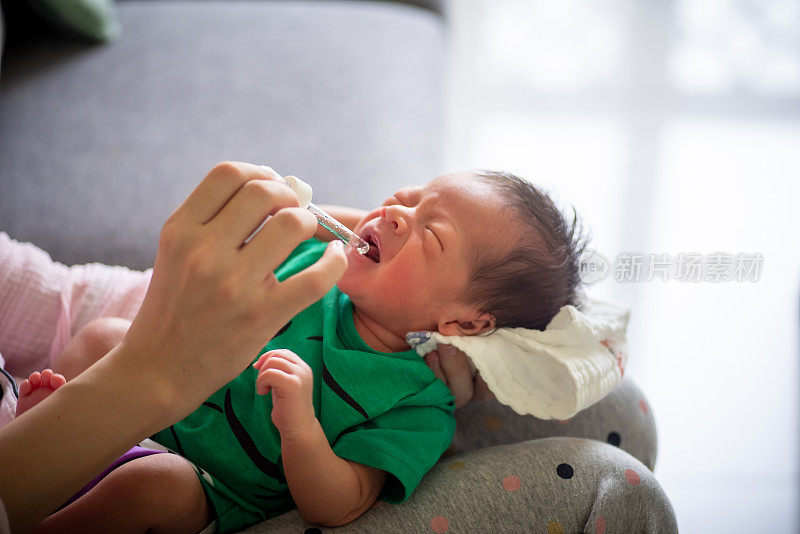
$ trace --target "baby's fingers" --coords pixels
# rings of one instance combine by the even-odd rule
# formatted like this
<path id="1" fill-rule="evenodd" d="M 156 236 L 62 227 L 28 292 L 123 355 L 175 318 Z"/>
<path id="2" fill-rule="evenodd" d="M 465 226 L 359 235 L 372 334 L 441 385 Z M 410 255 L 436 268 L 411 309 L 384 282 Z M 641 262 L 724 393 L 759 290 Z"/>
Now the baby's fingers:
<path id="1" fill-rule="evenodd" d="M 253 367 L 260 370 L 263 365 L 270 356 L 269 353 L 262 354 L 259 358 L 252 366 Z"/>
<path id="2" fill-rule="evenodd" d="M 285 388 L 289 388 L 296 387 L 297 381 L 293 375 L 280 369 L 272 368 L 268 368 L 259 372 L 256 382 L 256 392 L 263 395 L 268 394 L 272 387 Z"/>
<path id="3" fill-rule="evenodd" d="M 259 372 L 263 373 L 269 369 L 279 369 L 293 376 L 301 376 L 307 367 L 304 362 L 296 363 L 290 360 L 282 358 L 278 355 L 273 355 L 261 365 Z M 310 373 L 310 368 L 307 369 Z"/>
<path id="4" fill-rule="evenodd" d="M 257 394 L 262 395 L 268 394 L 271 389 L 270 379 L 269 376 L 264 373 L 259 373 L 256 382 L 256 390 Z"/>
<path id="5" fill-rule="evenodd" d="M 261 369 L 269 358 L 280 359 L 297 364 L 302 366 L 305 362 L 293 352 L 287 349 L 278 349 L 274 350 L 271 350 L 262 354 L 259 358 L 253 365 L 254 368 Z"/>

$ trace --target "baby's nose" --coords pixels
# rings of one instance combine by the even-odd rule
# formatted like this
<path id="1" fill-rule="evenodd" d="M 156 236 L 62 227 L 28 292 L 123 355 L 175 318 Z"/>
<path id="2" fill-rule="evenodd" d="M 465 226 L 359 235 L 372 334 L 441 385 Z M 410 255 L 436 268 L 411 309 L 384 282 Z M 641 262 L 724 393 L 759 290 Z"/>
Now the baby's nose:
<path id="1" fill-rule="evenodd" d="M 403 221 L 402 216 L 396 206 L 388 206 L 382 208 L 381 213 L 381 217 L 385 219 L 392 224 L 395 230 L 399 230 L 398 229 Z"/>

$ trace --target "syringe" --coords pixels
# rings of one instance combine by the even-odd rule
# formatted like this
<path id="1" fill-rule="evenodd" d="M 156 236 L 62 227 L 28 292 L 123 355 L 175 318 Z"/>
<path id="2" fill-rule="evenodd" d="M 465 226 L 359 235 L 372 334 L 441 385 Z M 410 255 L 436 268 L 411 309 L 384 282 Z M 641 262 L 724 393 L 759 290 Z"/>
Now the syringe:
<path id="1" fill-rule="evenodd" d="M 316 205 L 310 202 L 311 196 L 311 189 L 309 185 L 295 177 L 288 177 L 294 180 L 288 180 L 281 176 L 270 167 L 261 165 L 261 167 L 281 179 L 300 196 L 306 196 L 309 202 L 306 207 L 317 219 L 319 224 L 329 231 L 335 236 L 346 244 L 351 246 L 358 252 L 363 255 L 367 253 L 369 249 L 369 244 L 359 236 Z M 301 198 L 301 205 L 305 202 Z"/>

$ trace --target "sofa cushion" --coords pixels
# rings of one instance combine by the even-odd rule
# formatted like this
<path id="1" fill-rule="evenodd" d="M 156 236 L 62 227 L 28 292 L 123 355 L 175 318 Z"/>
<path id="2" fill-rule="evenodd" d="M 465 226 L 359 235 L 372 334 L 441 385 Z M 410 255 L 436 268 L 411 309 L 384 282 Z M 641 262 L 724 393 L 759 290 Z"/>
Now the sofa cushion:
<path id="1" fill-rule="evenodd" d="M 116 42 L 98 46 L 44 36 L 7 54 L 0 95 L 0 228 L 17 240 L 32 241 L 63 263 L 103 262 L 141 268 L 152 266 L 161 225 L 217 161 L 238 160 L 268 164 L 284 175 L 293 174 L 313 185 L 316 203 L 372 208 L 400 187 L 429 180 L 441 171 L 444 22 L 434 11 L 391 2 L 344 2 L 324 1 L 258 2 L 232 1 L 120 2 L 118 8 L 124 31 Z"/>
<path id="2" fill-rule="evenodd" d="M 496 400 L 480 402 L 472 401 L 456 411 L 457 430 L 452 443 L 446 454 L 458 454 L 490 446 L 515 443 L 524 440 L 563 436 L 593 439 L 619 447 L 636 458 L 652 470 L 655 466 L 657 455 L 657 435 L 654 416 L 646 397 L 630 377 L 626 376 L 615 389 L 600 401 L 567 420 L 542 420 L 529 415 L 520 415 Z"/>
<path id="3" fill-rule="evenodd" d="M 446 533 L 604 532 L 677 533 L 675 513 L 663 488 L 649 469 L 624 451 L 607 444 L 588 439 L 557 437 L 489 447 L 440 460 L 425 477 L 407 502 L 397 505 L 378 501 L 363 515 L 353 522 L 334 528 L 317 527 L 303 520 L 296 509 L 241 531 L 247 534 L 286 533 L 350 534 L 391 533 Z"/>

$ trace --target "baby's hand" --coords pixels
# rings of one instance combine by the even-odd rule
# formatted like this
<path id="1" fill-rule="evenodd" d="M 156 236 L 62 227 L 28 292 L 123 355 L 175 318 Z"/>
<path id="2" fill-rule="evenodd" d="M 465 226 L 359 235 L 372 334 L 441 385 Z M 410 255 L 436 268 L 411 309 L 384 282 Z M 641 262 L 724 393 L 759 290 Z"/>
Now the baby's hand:
<path id="1" fill-rule="evenodd" d="M 256 383 L 256 393 L 264 395 L 272 391 L 273 397 L 272 402 L 273 406 L 271 419 L 282 435 L 301 435 L 312 427 L 316 419 L 313 403 L 313 372 L 306 362 L 290 350 L 279 349 L 264 353 L 253 366 L 259 371 Z"/>

